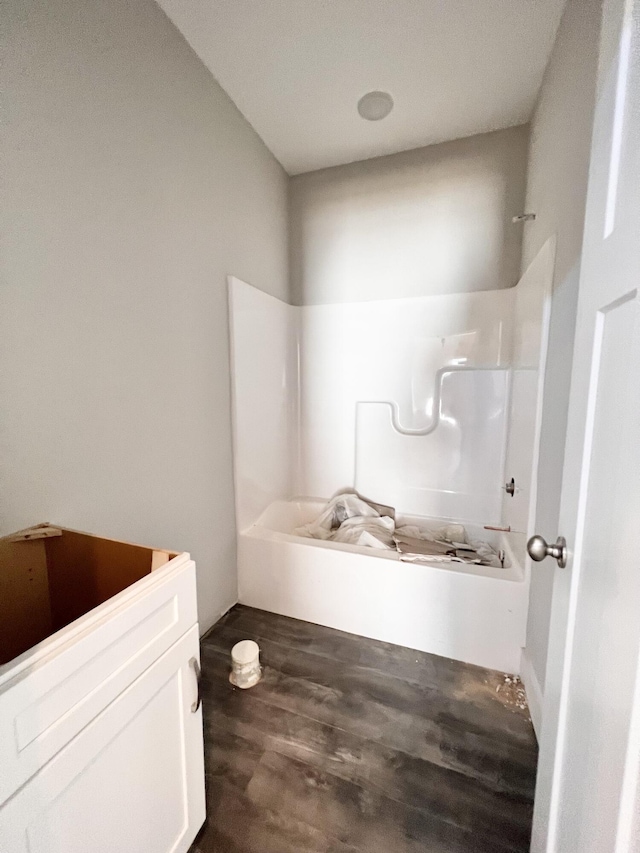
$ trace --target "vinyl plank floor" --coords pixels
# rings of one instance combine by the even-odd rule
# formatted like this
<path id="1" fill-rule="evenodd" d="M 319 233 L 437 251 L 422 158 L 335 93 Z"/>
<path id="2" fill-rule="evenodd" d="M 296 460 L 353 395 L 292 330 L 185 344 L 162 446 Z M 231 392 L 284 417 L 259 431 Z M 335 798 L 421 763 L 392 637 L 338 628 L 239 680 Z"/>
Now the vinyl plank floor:
<path id="1" fill-rule="evenodd" d="M 202 640 L 202 691 L 205 729 L 207 820 L 192 849 L 193 853 L 447 853 L 516 853 L 528 851 L 537 755 L 536 742 L 526 708 L 520 708 L 506 688 L 504 674 L 237 605 Z M 228 683 L 230 648 L 241 639 L 255 639 L 260 645 L 264 672 L 262 682 L 246 692 Z"/>

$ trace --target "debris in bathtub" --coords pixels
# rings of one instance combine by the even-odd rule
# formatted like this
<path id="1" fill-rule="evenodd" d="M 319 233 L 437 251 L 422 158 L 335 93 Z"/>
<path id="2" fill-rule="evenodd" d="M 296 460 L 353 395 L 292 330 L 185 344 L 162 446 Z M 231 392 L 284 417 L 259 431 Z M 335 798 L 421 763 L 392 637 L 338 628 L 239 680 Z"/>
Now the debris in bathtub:
<path id="1" fill-rule="evenodd" d="M 403 562 L 436 562 L 473 564 L 496 568 L 508 567 L 503 553 L 484 540 L 470 538 L 464 525 L 457 523 L 444 524 L 423 519 L 425 523 L 397 524 L 395 508 L 366 499 L 353 490 L 345 490 L 333 496 L 317 519 L 295 530 L 295 535 L 350 545 L 364 546 L 379 549 L 396 551 Z"/>
<path id="2" fill-rule="evenodd" d="M 505 568 L 498 551 L 488 543 L 482 540 L 470 539 L 464 526 L 459 524 L 451 524 L 443 526 L 435 526 L 431 525 L 423 527 L 408 525 L 397 527 L 394 539 L 402 560 L 409 562 L 441 562 L 474 564 L 497 568 Z"/>
<path id="3" fill-rule="evenodd" d="M 368 501 L 353 491 L 344 491 L 337 494 L 329 500 L 324 510 L 316 520 L 295 530 L 296 535 L 354 545 L 361 545 L 381 549 L 394 549 L 393 535 L 395 528 L 395 509 Z"/>
<path id="4" fill-rule="evenodd" d="M 395 531 L 394 539 L 397 549 L 401 555 L 414 556 L 416 559 L 423 556 L 428 557 L 454 557 L 456 554 L 456 547 L 451 543 L 421 538 L 416 536 L 408 535 L 402 528 Z"/>

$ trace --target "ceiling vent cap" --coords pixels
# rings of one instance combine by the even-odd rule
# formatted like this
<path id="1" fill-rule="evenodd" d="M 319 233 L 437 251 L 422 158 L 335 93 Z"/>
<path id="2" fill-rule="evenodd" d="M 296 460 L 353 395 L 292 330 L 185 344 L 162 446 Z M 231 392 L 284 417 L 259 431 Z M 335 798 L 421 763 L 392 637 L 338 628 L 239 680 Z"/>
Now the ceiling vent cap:
<path id="1" fill-rule="evenodd" d="M 393 108 L 394 104 L 393 98 L 389 93 L 381 91 L 371 91 L 362 96 L 358 102 L 357 108 L 361 117 L 369 121 L 378 121 L 387 117 Z"/>

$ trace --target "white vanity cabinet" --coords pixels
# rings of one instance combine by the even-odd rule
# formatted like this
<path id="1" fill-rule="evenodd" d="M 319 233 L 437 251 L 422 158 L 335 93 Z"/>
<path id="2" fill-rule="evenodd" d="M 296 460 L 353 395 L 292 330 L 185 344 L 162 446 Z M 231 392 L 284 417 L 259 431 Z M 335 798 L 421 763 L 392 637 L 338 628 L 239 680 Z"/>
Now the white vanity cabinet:
<path id="1" fill-rule="evenodd" d="M 199 638 L 196 607 L 195 566 L 189 555 L 153 550 L 49 526 L 43 526 L 0 540 L 0 655 L 12 654 L 35 638 L 37 642 L 0 666 L 0 852 L 14 853 L 186 853 L 205 817 L 202 717 L 198 694 Z"/>

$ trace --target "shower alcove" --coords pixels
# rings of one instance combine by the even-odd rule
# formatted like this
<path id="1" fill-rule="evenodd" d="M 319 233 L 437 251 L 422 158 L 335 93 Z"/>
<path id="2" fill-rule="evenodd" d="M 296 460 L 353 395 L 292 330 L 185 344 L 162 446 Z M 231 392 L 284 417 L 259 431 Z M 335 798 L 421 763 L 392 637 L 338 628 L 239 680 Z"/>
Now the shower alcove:
<path id="1" fill-rule="evenodd" d="M 525 638 L 530 566 L 524 545 L 532 531 L 544 367 L 555 241 L 547 241 L 515 288 L 418 298 L 297 307 L 288 305 L 235 278 L 229 278 L 236 513 L 238 532 L 239 599 L 244 604 L 338 629 L 504 671 L 518 672 Z M 400 520 L 419 524 L 436 519 L 459 522 L 507 554 L 505 569 L 456 564 L 402 562 L 396 552 L 308 539 L 296 534 L 296 529 L 317 516 L 326 500 L 344 488 L 353 488 L 374 501 L 394 506 Z M 512 477 L 516 483 L 513 497 L 503 488 Z"/>

